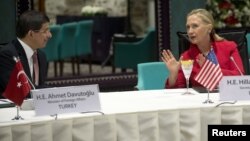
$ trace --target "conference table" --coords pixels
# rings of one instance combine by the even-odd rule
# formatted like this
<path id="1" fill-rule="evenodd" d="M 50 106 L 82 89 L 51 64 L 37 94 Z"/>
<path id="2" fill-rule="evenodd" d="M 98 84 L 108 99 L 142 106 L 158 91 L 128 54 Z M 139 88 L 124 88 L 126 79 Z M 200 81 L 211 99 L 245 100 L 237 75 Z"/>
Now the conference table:
<path id="1" fill-rule="evenodd" d="M 181 95 L 186 89 L 166 89 L 162 90 L 129 91 L 119 92 L 99 92 L 102 114 L 98 112 L 90 113 L 77 113 L 61 114 L 56 118 L 52 116 L 36 116 L 35 110 L 21 110 L 20 114 L 25 120 L 10 120 L 16 115 L 16 111 L 15 107 L 0 109 L 0 141 L 86 141 L 207 141 L 207 135 L 208 125 L 217 124 L 250 124 L 250 101 L 238 101 L 235 103 L 231 101 L 220 101 L 219 93 L 210 93 L 210 99 L 215 102 L 211 104 L 202 104 L 208 98 L 206 93 L 201 94 L 190 88 L 193 95 Z"/>

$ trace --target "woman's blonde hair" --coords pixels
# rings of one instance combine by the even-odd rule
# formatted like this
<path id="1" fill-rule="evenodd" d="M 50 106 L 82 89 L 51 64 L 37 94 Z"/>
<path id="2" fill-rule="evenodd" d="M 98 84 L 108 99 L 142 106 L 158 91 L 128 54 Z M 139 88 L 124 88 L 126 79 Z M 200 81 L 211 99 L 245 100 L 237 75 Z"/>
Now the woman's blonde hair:
<path id="1" fill-rule="evenodd" d="M 223 40 L 225 39 L 219 36 L 219 35 L 215 33 L 214 24 L 214 19 L 212 15 L 205 9 L 201 9 L 201 8 L 199 9 L 195 9 L 188 13 L 187 18 L 192 15 L 196 15 L 201 18 L 202 21 L 208 24 L 211 24 L 212 25 L 212 29 L 210 33 L 211 40 L 214 41 L 218 41 Z"/>

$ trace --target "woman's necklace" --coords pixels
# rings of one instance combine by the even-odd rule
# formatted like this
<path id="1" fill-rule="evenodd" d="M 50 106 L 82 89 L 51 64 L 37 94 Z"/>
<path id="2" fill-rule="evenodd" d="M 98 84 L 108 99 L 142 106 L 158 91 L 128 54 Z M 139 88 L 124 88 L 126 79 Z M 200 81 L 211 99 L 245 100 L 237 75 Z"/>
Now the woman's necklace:
<path id="1" fill-rule="evenodd" d="M 202 53 L 205 58 L 213 48 L 212 44 L 209 50 Z"/>

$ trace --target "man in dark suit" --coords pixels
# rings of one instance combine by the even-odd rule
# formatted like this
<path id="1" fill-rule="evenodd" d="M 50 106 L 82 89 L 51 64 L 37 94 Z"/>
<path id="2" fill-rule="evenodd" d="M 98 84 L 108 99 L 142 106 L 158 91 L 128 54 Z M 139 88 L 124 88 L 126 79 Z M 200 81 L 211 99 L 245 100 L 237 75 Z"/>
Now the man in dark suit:
<path id="1" fill-rule="evenodd" d="M 49 18 L 43 13 L 36 11 L 27 11 L 21 15 L 17 23 L 16 32 L 17 38 L 13 40 L 13 41 L 2 47 L 0 47 L 0 99 L 2 96 L 2 94 L 5 90 L 16 62 L 14 61 L 13 57 L 19 58 L 22 64 L 24 70 L 29 79 L 36 88 L 41 88 L 45 86 L 44 84 L 47 73 L 47 62 L 45 54 L 39 49 L 46 46 L 47 41 L 52 37 L 51 33 L 49 29 Z M 32 57 L 35 52 L 37 53 L 38 67 L 38 71 L 33 70 L 35 65 L 32 63 L 36 60 Z M 36 80 L 34 80 L 35 72 L 36 72 L 40 75 L 37 75 Z"/>

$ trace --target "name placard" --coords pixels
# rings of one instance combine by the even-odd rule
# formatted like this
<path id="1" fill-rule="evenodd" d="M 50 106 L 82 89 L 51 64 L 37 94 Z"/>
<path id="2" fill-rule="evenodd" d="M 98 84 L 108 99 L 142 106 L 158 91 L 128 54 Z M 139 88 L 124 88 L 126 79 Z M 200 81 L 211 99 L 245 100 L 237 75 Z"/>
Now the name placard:
<path id="1" fill-rule="evenodd" d="M 78 112 L 99 111 L 101 110 L 99 96 L 99 89 L 98 85 L 85 85 L 81 86 L 72 86 L 68 87 L 52 88 L 40 89 L 36 90 L 32 90 L 31 93 L 33 96 L 34 105 L 35 109 L 36 115 L 50 115 L 66 113 Z"/>
<path id="2" fill-rule="evenodd" d="M 221 101 L 241 100 L 250 100 L 250 76 L 223 76 L 223 77 L 219 84 L 220 98 Z"/>

